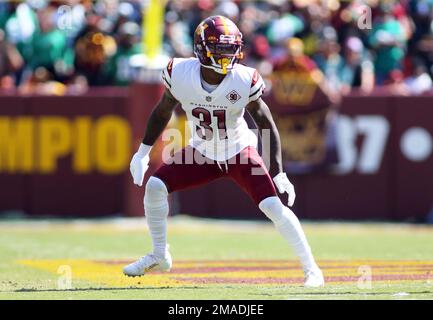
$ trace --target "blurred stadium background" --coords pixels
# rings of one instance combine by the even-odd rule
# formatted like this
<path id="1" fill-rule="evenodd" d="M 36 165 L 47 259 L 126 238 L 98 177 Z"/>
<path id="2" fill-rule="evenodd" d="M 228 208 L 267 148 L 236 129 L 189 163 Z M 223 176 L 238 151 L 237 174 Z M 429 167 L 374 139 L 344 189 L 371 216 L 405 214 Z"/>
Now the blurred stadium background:
<path id="1" fill-rule="evenodd" d="M 433 276 L 432 227 L 425 224 L 433 222 L 433 0 L 384 1 L 286 0 L 248 1 L 184 0 L 174 1 L 152 0 L 68 0 L 60 1 L 37 0 L 16 1 L 0 0 L 0 244 L 0 299 L 91 298 L 120 299 L 431 299 Z M 191 38 L 197 23 L 213 13 L 228 16 L 239 25 L 245 39 L 245 63 L 258 69 L 268 85 L 265 96 L 280 130 L 285 170 L 295 185 L 297 196 L 294 211 L 303 223 L 308 238 L 328 285 L 318 291 L 304 291 L 302 271 L 286 244 L 245 194 L 229 181 L 221 181 L 172 195 L 168 238 L 175 261 L 173 273 L 132 279 L 121 276 L 121 266 L 145 253 L 151 246 L 143 216 L 143 188 L 134 187 L 129 171 L 129 161 L 141 140 L 148 116 L 163 91 L 159 73 L 172 57 L 193 56 Z M 166 142 L 161 139 L 153 150 L 147 178 L 161 162 L 161 150 Z M 185 117 L 178 109 L 169 126 L 184 131 Z M 174 142 L 181 147 L 188 137 L 186 133 Z"/>
<path id="2" fill-rule="evenodd" d="M 228 16 L 239 25 L 245 40 L 245 64 L 256 67 L 267 80 L 266 99 L 271 108 L 282 136 L 285 167 L 297 189 L 297 200 L 294 210 L 302 220 L 362 220 L 432 222 L 433 215 L 433 1 L 379 1 L 297 0 L 238 1 L 188 0 L 173 1 L 63 0 L 0 1 L 0 212 L 3 217 L 29 216 L 70 217 L 141 216 L 143 191 L 133 186 L 129 173 L 129 161 L 142 136 L 147 117 L 161 94 L 160 71 L 171 57 L 193 56 L 191 39 L 196 25 L 205 17 L 215 14 Z M 186 214 L 207 217 L 258 219 L 264 218 L 246 196 L 229 181 L 217 181 L 207 186 L 178 193 L 171 197 L 171 215 Z M 153 153 L 150 174 L 160 162 L 161 141 Z M 184 118 L 179 110 L 170 127 L 184 128 Z"/>

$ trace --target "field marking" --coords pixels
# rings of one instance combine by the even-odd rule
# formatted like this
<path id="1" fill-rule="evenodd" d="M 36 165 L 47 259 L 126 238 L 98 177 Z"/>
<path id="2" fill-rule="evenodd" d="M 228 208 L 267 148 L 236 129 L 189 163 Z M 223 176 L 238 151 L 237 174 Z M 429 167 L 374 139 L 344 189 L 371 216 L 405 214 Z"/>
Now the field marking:
<path id="1" fill-rule="evenodd" d="M 123 275 L 121 267 L 132 261 L 116 260 L 105 260 L 64 259 L 60 260 L 23 260 L 16 262 L 22 265 L 50 272 L 57 275 L 58 266 L 70 266 L 73 279 L 85 280 L 99 285 L 121 287 L 178 287 L 188 285 L 204 286 L 224 284 L 259 285 L 302 285 L 304 279 L 301 267 L 297 261 L 277 260 L 186 260 L 175 261 L 172 271 L 168 273 L 155 272 L 139 278 L 130 278 Z M 358 267 L 362 265 L 369 265 L 372 269 L 372 282 L 395 283 L 406 281 L 418 281 L 433 282 L 433 261 L 405 260 L 323 260 L 318 262 L 324 272 L 326 283 L 331 284 L 356 284 L 359 278 Z"/>

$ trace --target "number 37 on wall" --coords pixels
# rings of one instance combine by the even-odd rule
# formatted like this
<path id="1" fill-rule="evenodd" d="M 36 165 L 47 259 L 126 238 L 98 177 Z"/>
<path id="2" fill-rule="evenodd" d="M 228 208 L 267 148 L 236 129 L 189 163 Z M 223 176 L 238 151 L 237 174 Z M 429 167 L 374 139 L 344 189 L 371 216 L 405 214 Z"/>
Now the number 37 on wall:
<path id="1" fill-rule="evenodd" d="M 353 117 L 354 118 L 344 115 L 339 115 L 337 122 L 337 149 L 339 158 L 339 162 L 335 169 L 335 173 L 344 174 L 349 173 L 355 170 L 362 174 L 373 174 L 378 172 L 383 158 L 390 130 L 390 125 L 388 121 L 385 117 L 378 115 L 364 115 Z M 362 137 L 360 147 L 357 146 L 358 142 Z"/>

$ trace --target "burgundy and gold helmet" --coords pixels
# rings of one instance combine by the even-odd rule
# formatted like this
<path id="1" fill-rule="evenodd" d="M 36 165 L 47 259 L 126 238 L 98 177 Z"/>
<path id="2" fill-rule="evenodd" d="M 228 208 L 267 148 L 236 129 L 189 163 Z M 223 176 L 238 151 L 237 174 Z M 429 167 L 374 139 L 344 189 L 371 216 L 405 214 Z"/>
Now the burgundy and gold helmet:
<path id="1" fill-rule="evenodd" d="M 194 35 L 194 52 L 203 67 L 209 68 L 220 74 L 224 74 L 233 69 L 234 65 L 241 59 L 243 58 L 242 47 L 242 34 L 236 25 L 229 19 L 223 16 L 211 16 L 200 23 L 197 28 Z"/>

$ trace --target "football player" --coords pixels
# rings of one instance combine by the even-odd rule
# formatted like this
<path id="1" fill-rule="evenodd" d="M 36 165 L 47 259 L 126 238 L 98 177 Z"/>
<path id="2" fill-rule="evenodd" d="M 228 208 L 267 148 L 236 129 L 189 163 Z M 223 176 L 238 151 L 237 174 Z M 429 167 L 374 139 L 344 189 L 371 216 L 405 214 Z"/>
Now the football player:
<path id="1" fill-rule="evenodd" d="M 221 177 L 227 177 L 233 180 L 247 193 L 260 209 L 274 224 L 277 230 L 293 248 L 303 267 L 306 287 L 317 287 L 325 285 L 323 275 L 315 261 L 299 220 L 291 210 L 281 202 L 276 192 L 276 187 L 280 193 L 288 192 L 288 205 L 292 206 L 295 200 L 294 187 L 283 171 L 279 134 L 269 109 L 261 97 L 265 88 L 264 81 L 256 70 L 238 63 L 242 56 L 242 35 L 237 26 L 230 20 L 222 16 L 212 16 L 199 23 L 194 36 L 194 51 L 197 58 L 173 58 L 162 72 L 162 80 L 166 88 L 162 97 L 150 116 L 142 143 L 132 159 L 130 169 L 135 184 L 141 186 L 149 161 L 149 152 L 169 121 L 176 106 L 180 103 L 187 116 L 192 137 L 188 146 L 175 154 L 171 160 L 161 165 L 149 179 L 145 187 L 144 205 L 146 218 L 153 244 L 153 251 L 131 264 L 124 267 L 124 274 L 131 276 L 140 276 L 152 270 L 169 271 L 172 265 L 172 259 L 168 249 L 166 237 L 169 208 L 167 197 L 169 193 L 209 182 Z M 257 137 L 248 127 L 244 117 L 245 108 L 249 111 L 260 130 L 270 130 L 270 167 L 269 172 L 256 149 L 257 145 Z"/>

